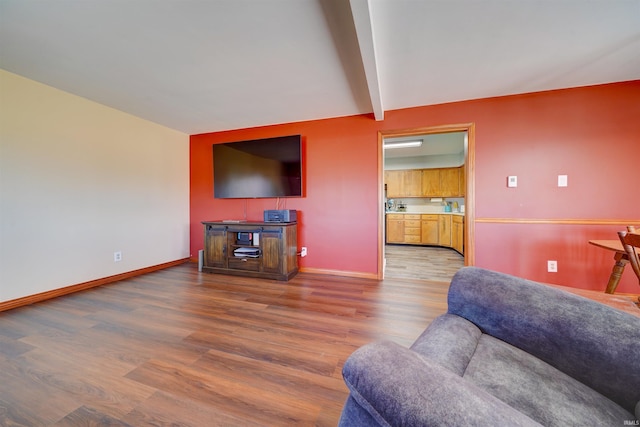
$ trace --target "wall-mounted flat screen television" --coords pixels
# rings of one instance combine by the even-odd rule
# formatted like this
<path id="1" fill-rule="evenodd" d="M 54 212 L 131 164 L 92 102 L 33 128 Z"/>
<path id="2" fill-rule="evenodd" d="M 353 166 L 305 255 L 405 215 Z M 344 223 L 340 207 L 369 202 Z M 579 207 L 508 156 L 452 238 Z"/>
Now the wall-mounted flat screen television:
<path id="1" fill-rule="evenodd" d="M 302 147 L 300 135 L 278 137 L 217 144 L 213 144 L 214 198 L 259 198 L 302 197 Z"/>

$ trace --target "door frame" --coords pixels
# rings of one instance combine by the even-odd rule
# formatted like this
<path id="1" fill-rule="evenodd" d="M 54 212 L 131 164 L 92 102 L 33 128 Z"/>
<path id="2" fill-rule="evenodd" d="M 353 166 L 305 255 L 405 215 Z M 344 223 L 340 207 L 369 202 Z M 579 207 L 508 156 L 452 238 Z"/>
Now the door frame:
<path id="1" fill-rule="evenodd" d="M 475 266 L 475 123 L 464 123 L 395 130 L 378 131 L 378 211 L 379 215 L 378 228 L 378 265 L 377 278 L 381 281 L 384 277 L 384 262 L 385 244 L 384 233 L 385 221 L 384 198 L 384 154 L 383 143 L 385 138 L 456 132 L 467 131 L 467 145 L 465 149 L 464 169 L 465 173 L 465 185 L 464 248 L 464 266 Z"/>

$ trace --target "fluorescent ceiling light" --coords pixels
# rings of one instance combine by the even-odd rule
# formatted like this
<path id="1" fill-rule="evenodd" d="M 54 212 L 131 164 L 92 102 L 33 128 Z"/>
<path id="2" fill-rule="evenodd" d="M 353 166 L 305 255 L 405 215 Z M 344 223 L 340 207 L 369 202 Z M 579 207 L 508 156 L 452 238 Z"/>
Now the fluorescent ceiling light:
<path id="1" fill-rule="evenodd" d="M 422 140 L 416 140 L 414 141 L 406 141 L 391 143 L 384 143 L 383 146 L 384 149 L 405 148 L 416 147 L 420 147 L 422 144 Z"/>

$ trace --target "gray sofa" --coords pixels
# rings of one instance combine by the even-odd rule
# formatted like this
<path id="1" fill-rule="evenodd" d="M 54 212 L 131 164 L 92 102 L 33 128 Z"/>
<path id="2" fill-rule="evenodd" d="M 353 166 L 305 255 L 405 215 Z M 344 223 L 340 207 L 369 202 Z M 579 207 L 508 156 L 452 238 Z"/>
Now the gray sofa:
<path id="1" fill-rule="evenodd" d="M 391 342 L 378 342 L 367 345 L 354 352 L 345 363 L 343 376 L 350 392 L 341 414 L 340 426 L 433 426 L 440 425 L 463 426 L 611 426 L 640 425 L 640 318 L 585 298 L 544 285 L 507 275 L 473 267 L 464 267 L 453 277 L 448 296 L 448 312 L 434 320 L 409 349 Z"/>

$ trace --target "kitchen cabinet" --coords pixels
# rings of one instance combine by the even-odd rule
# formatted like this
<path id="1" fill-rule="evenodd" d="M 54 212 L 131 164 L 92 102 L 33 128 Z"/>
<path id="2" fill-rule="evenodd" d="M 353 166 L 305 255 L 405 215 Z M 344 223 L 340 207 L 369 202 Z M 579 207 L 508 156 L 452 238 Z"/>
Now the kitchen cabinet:
<path id="1" fill-rule="evenodd" d="M 466 193 L 466 180 L 465 169 L 464 165 L 458 168 L 459 176 L 459 196 L 461 197 L 465 197 Z"/>
<path id="2" fill-rule="evenodd" d="M 387 214 L 386 229 L 386 239 L 387 243 L 404 243 L 404 219 L 402 214 Z"/>
<path id="3" fill-rule="evenodd" d="M 421 243 L 427 245 L 438 245 L 438 214 L 422 214 L 421 217 Z"/>
<path id="4" fill-rule="evenodd" d="M 402 243 L 419 244 L 421 241 L 421 233 L 420 214 L 387 214 L 387 222 L 386 239 L 387 243 Z"/>
<path id="5" fill-rule="evenodd" d="M 464 166 L 456 168 L 414 169 L 410 170 L 391 170 L 385 171 L 386 198 L 413 197 L 457 197 L 464 196 L 465 181 L 464 176 Z"/>
<path id="6" fill-rule="evenodd" d="M 420 197 L 422 194 L 422 170 L 405 170 L 402 176 L 403 180 L 403 191 L 405 195 L 401 197 Z"/>
<path id="7" fill-rule="evenodd" d="M 400 195 L 402 191 L 403 182 L 402 173 L 404 171 L 398 170 L 385 170 L 384 173 L 384 181 L 386 190 L 386 194 L 387 198 L 404 197 Z"/>
<path id="8" fill-rule="evenodd" d="M 464 167 L 460 167 L 456 168 L 448 168 L 426 169 L 423 170 L 422 181 L 422 192 L 424 197 L 459 197 L 464 195 L 464 192 L 461 192 L 461 183 L 460 185 L 461 173 L 464 175 Z"/>
<path id="9" fill-rule="evenodd" d="M 464 217 L 459 215 L 453 215 L 452 218 L 452 246 L 455 250 L 461 254 L 464 254 Z"/>
<path id="10" fill-rule="evenodd" d="M 461 254 L 464 254 L 464 215 L 440 214 L 386 214 L 386 243 L 414 244 L 431 245 L 453 248 Z"/>
<path id="11" fill-rule="evenodd" d="M 422 169 L 421 185 L 422 197 L 439 197 L 441 193 L 440 176 L 440 169 Z"/>
<path id="12" fill-rule="evenodd" d="M 438 215 L 438 244 L 441 246 L 451 247 L 452 245 L 451 231 L 452 219 L 452 215 Z"/>
<path id="13" fill-rule="evenodd" d="M 420 197 L 422 194 L 422 174 L 421 170 L 418 169 L 414 170 L 393 170 L 385 171 L 385 183 L 388 198 L 409 197 Z"/>
<path id="14" fill-rule="evenodd" d="M 404 222 L 404 239 L 405 243 L 409 243 L 418 244 L 421 242 L 421 224 L 420 215 L 416 215 L 406 214 Z"/>
<path id="15" fill-rule="evenodd" d="M 443 169 L 440 169 L 440 196 L 445 197 L 454 197 L 459 196 L 459 183 L 460 185 L 459 176 L 459 168 L 447 168 Z"/>

